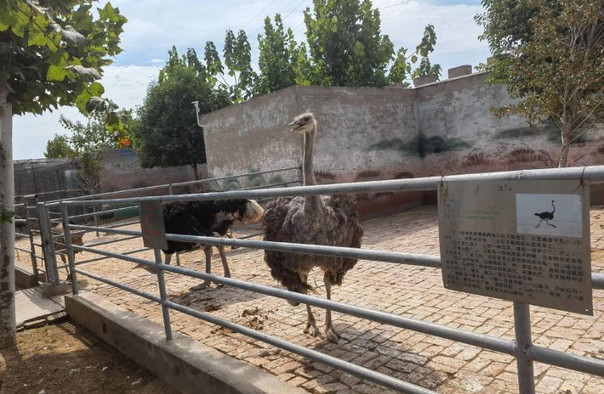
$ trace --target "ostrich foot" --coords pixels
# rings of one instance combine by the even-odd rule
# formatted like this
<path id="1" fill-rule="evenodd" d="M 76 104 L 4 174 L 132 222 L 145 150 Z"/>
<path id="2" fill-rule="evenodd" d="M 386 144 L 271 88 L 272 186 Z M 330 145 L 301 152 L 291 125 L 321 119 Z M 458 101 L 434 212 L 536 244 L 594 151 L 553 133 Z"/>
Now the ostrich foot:
<path id="1" fill-rule="evenodd" d="M 335 330 L 333 326 L 331 326 L 326 328 L 326 336 L 329 341 L 337 344 L 341 338 L 340 334 L 338 334 Z"/>
<path id="2" fill-rule="evenodd" d="M 313 337 L 317 337 L 317 336 L 321 337 L 320 332 L 316 324 L 316 322 L 314 318 L 308 318 L 306 328 L 302 331 L 306 334 L 310 333 Z"/>
<path id="3" fill-rule="evenodd" d="M 191 287 L 190 290 L 200 290 L 205 289 L 209 287 L 210 287 L 211 282 L 208 279 L 201 284 L 196 286 Z"/>

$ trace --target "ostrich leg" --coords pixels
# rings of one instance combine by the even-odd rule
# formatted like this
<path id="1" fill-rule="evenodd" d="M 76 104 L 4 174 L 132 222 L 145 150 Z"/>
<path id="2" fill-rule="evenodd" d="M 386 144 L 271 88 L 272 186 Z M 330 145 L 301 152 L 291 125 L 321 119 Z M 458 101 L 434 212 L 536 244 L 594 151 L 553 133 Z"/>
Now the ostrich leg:
<path id="1" fill-rule="evenodd" d="M 206 244 L 203 248 L 205 253 L 206 259 L 206 272 L 207 274 L 211 274 L 211 268 L 212 250 L 212 246 Z M 206 279 L 199 287 L 202 288 L 209 287 L 210 283 L 210 279 Z"/>
<path id="2" fill-rule="evenodd" d="M 225 246 L 217 246 L 224 270 L 224 276 L 228 278 L 232 277 L 231 276 L 230 270 L 227 261 L 224 250 L 225 250 Z"/>
<path id="3" fill-rule="evenodd" d="M 338 343 L 340 336 L 335 330 L 333 326 L 331 315 L 331 310 L 326 308 L 326 316 L 325 320 L 326 328 L 326 335 L 328 340 L 333 343 Z M 331 283 L 327 271 L 324 276 L 324 280 L 326 291 L 328 301 L 331 300 Z"/>
<path id="4" fill-rule="evenodd" d="M 311 328 L 312 327 L 311 335 L 314 337 L 319 336 L 321 336 L 318 327 L 317 329 L 316 321 L 311 309 L 310 305 L 306 304 L 308 316 L 306 328 L 302 331 L 307 334 Z"/>

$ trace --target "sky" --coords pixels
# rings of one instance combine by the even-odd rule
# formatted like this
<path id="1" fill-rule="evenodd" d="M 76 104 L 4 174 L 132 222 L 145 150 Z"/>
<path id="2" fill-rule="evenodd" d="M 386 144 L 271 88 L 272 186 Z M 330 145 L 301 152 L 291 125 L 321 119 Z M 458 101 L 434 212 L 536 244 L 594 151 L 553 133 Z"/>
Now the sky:
<path id="1" fill-rule="evenodd" d="M 174 44 L 182 54 L 188 48 L 195 48 L 198 54 L 202 55 L 206 41 L 212 40 L 221 49 L 226 29 L 246 31 L 252 47 L 253 64 L 257 64 L 257 36 L 262 30 L 264 17 L 280 13 L 286 26 L 293 29 L 297 41 L 304 40 L 303 10 L 312 5 L 312 0 L 224 0 L 220 1 L 200 0 L 111 0 L 112 5 L 119 8 L 121 14 L 128 18 L 121 36 L 123 52 L 116 57 L 113 64 L 105 68 L 101 82 L 105 88 L 105 97 L 109 97 L 122 108 L 135 108 L 142 104 L 149 83 L 157 79 L 158 72 L 168 58 L 167 52 Z M 475 66 L 485 61 L 489 55 L 488 45 L 477 38 L 482 32 L 474 21 L 474 16 L 484 10 L 478 0 L 373 0 L 374 7 L 380 10 L 382 22 L 382 34 L 388 34 L 397 49 L 402 46 L 413 50 L 420 41 L 426 24 L 434 24 L 437 37 L 436 49 L 430 56 L 431 62 L 442 65 L 443 75 L 441 79 L 446 78 L 447 69 L 464 64 Z M 48 140 L 53 138 L 54 134 L 65 134 L 58 120 L 61 114 L 71 120 L 84 120 L 75 107 L 62 107 L 57 110 L 39 115 L 15 116 L 13 124 L 13 154 L 15 159 L 42 158 Z M 102 0 L 96 4 L 101 7 L 108 1 Z"/>

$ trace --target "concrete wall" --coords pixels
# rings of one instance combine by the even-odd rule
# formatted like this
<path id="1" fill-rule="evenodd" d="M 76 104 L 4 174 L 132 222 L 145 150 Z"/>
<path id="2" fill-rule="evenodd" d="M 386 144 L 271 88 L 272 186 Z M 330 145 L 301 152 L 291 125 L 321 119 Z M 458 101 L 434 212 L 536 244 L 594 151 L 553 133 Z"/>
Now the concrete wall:
<path id="1" fill-rule="evenodd" d="M 302 137 L 289 132 L 287 125 L 294 116 L 308 110 L 312 111 L 318 122 L 315 170 L 318 183 L 346 182 L 404 178 L 431 175 L 551 167 L 555 166 L 559 155 L 559 131 L 554 127 L 530 127 L 524 119 L 516 116 L 497 118 L 490 113 L 490 108 L 503 106 L 512 102 L 504 86 L 486 84 L 487 73 L 457 76 L 443 81 L 423 84 L 411 90 L 398 87 L 382 88 L 292 87 L 214 112 L 203 117 L 209 176 L 220 176 L 301 165 Z M 600 128 L 571 148 L 570 165 L 604 164 L 604 131 Z M 423 193 L 398 195 L 379 193 L 358 196 L 361 211 L 372 212 L 393 207 L 418 205 L 426 200 Z"/>

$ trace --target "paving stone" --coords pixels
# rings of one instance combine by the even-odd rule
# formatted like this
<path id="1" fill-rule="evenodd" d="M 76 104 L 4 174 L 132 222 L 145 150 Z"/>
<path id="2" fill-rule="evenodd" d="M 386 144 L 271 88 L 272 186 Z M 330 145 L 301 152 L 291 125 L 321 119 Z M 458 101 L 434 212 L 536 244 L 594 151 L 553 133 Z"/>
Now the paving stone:
<path id="1" fill-rule="evenodd" d="M 334 324 L 343 337 L 337 345 L 303 333 L 306 320 L 305 306 L 293 307 L 283 300 L 226 287 L 218 288 L 214 285 L 207 289 L 190 289 L 200 284 L 199 280 L 168 273 L 166 277 L 167 291 L 173 301 L 201 310 L 210 306 L 214 315 L 249 327 L 255 317 L 261 323 L 263 332 L 344 360 L 354 360 L 407 381 L 432 387 L 443 393 L 472 393 L 481 384 L 483 393 L 518 392 L 515 359 L 510 356 L 408 330 L 388 326 L 334 312 Z M 361 261 L 345 277 L 342 286 L 333 289 L 333 300 L 366 308 L 372 308 L 410 318 L 417 318 L 454 328 L 462 328 L 477 333 L 514 340 L 512 302 L 445 290 L 442 285 L 441 273 L 438 269 Z M 222 352 L 257 365 L 309 391 L 332 384 L 345 385 L 336 392 L 387 392 L 377 386 L 329 367 L 286 352 L 273 352 L 271 346 L 171 310 L 171 318 L 174 328 Z M 531 307 L 531 314 L 535 344 L 591 357 L 602 357 L 604 346 L 601 335 L 604 330 L 604 295 L 597 291 L 593 293 L 595 317 L 584 317 L 547 308 Z M 439 255 L 436 208 L 422 207 L 413 210 L 364 221 L 363 248 L 377 250 L 399 250 Z M 277 286 L 265 264 L 262 250 L 240 249 L 226 252 L 233 277 L 262 285 Z M 535 375 L 541 379 L 540 384 L 549 387 L 560 378 L 559 392 L 570 390 L 601 394 L 602 379 L 535 362 Z M 157 276 L 142 270 L 132 270 L 130 265 L 111 258 L 89 266 L 91 272 L 134 286 L 143 291 L 157 294 Z M 85 291 L 93 291 L 153 321 L 162 324 L 161 308 L 156 304 L 88 278 Z M 598 254 L 604 247 L 604 207 L 591 207 L 592 250 Z M 205 267 L 202 250 L 181 255 L 182 267 L 203 271 Z M 141 248 L 141 239 L 112 244 L 112 250 L 120 253 Z M 315 286 L 319 297 L 325 297 L 321 271 L 317 270 L 310 273 L 308 282 Z M 604 258 L 592 258 L 592 272 L 604 272 Z M 313 307 L 319 329 L 324 330 L 324 311 Z M 219 256 L 215 255 L 212 262 L 214 273 L 223 275 Z M 258 228 L 236 229 L 239 236 L 255 233 Z M 140 258 L 153 258 L 153 252 L 141 252 Z M 85 234 L 86 243 L 96 240 L 93 234 Z M 94 257 L 87 252 L 77 256 L 81 259 Z M 241 316 L 244 310 L 256 311 L 254 315 Z M 137 229 L 136 225 L 124 229 Z M 471 382 L 464 386 L 461 381 Z"/>
<path id="2" fill-rule="evenodd" d="M 542 378 L 539 382 L 535 387 L 536 391 L 546 393 L 552 393 L 556 392 L 561 385 L 564 380 L 554 377 L 547 376 Z"/>

